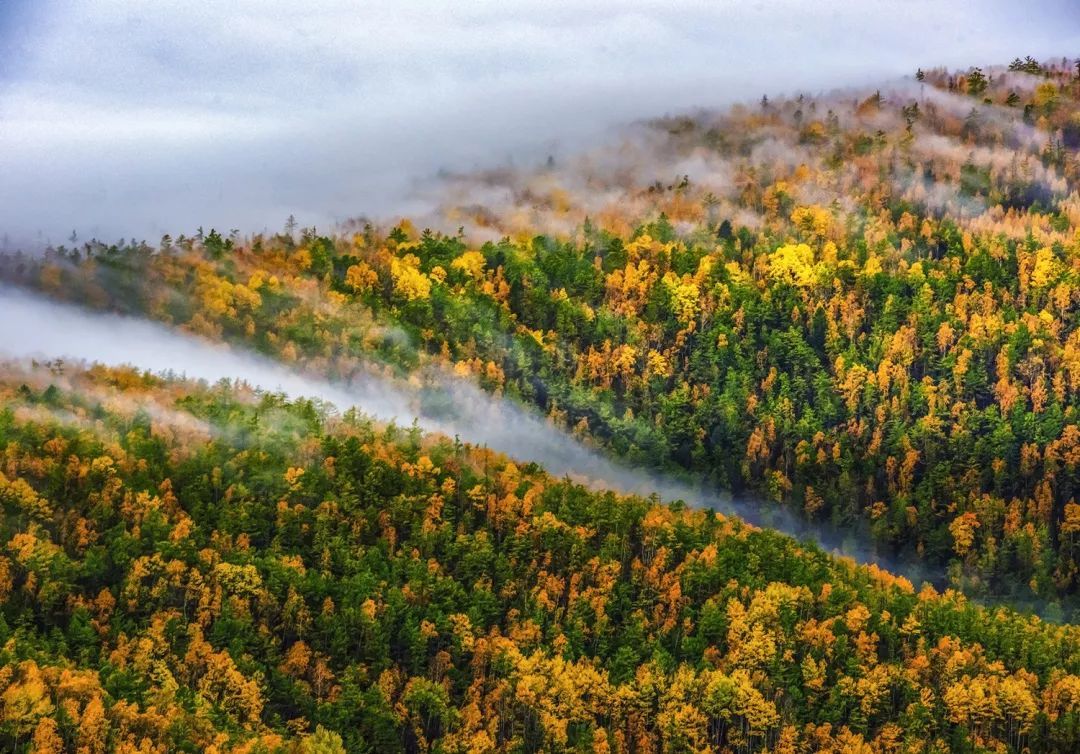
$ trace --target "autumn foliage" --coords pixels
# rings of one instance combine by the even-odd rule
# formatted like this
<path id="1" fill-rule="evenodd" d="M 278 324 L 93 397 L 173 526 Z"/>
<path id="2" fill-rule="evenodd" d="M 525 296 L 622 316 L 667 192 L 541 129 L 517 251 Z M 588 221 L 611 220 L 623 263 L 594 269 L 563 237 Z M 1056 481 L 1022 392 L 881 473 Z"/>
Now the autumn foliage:
<path id="1" fill-rule="evenodd" d="M 579 437 L 639 465 L 684 472 L 753 500 L 868 537 L 881 553 L 918 559 L 954 587 L 942 594 L 711 513 L 583 489 L 487 452 L 299 404 L 102 369 L 6 380 L 0 424 L 2 745 L 30 751 L 174 750 L 667 751 L 812 752 L 1074 751 L 1080 733 L 1077 629 L 1052 622 L 1080 618 L 1080 85 L 1072 62 L 1023 59 L 998 69 L 930 70 L 891 90 L 771 100 L 722 112 L 658 120 L 616 144 L 538 168 L 451 176 L 436 219 L 244 237 L 205 233 L 148 243 L 98 244 L 0 257 L 1 278 L 88 306 L 147 316 L 210 339 L 232 341 L 332 378 L 374 369 L 412 386 L 453 373 L 534 408 Z M 102 385 L 171 413 L 139 412 L 101 398 Z M 1050 622 L 966 601 L 1039 607 Z"/>
<path id="2" fill-rule="evenodd" d="M 942 594 L 714 513 L 588 490 L 483 450 L 268 395 L 172 382 L 124 370 L 74 369 L 17 371 L 0 381 L 2 548 L 0 573 L 0 746 L 33 752 L 310 751 L 951 751 L 970 746 L 1069 752 L 1080 726 L 1080 632 L 1007 611 L 978 608 L 953 591 Z"/>

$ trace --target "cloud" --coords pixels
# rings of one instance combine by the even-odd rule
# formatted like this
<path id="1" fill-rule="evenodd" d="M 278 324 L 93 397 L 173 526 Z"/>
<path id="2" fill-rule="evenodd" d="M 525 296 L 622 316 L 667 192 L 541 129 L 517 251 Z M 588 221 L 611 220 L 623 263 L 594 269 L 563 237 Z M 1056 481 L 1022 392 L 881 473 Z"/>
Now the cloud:
<path id="1" fill-rule="evenodd" d="M 534 159 L 593 140 L 615 122 L 774 93 L 863 83 L 909 73 L 918 65 L 1003 62 L 1018 54 L 1059 55 L 1078 49 L 1080 12 L 1066 0 L 1018 5 L 997 0 L 901 0 L 744 3 L 733 0 L 591 2 L 357 3 L 347 0 L 301 3 L 282 0 L 165 0 L 135 4 L 114 0 L 13 3 L 0 19 L 0 41 L 17 50 L 0 74 L 0 231 L 19 241 L 61 241 L 75 228 L 84 237 L 149 237 L 213 226 L 251 231 L 279 227 L 287 215 L 321 226 L 362 214 L 398 214 L 414 208 L 411 189 L 442 168 L 460 169 Z"/>

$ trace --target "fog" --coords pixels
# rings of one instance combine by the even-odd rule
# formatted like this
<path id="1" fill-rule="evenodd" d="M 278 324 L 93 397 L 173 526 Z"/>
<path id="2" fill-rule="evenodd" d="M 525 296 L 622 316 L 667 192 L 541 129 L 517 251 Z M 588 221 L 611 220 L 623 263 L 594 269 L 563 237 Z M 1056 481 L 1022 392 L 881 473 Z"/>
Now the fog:
<path id="1" fill-rule="evenodd" d="M 940 585 L 945 580 L 911 558 L 896 559 L 877 554 L 856 527 L 842 532 L 827 526 L 812 526 L 775 503 L 734 499 L 718 491 L 628 467 L 579 442 L 529 410 L 513 402 L 488 395 L 470 383 L 448 376 L 422 394 L 373 373 L 356 377 L 348 383 L 333 383 L 294 371 L 264 357 L 175 331 L 157 323 L 111 314 L 103 314 L 52 301 L 15 288 L 0 285 L 0 357 L 27 360 L 70 359 L 116 366 L 128 365 L 149 371 L 217 383 L 222 380 L 238 381 L 263 391 L 280 392 L 291 398 L 315 398 L 332 404 L 338 411 L 353 407 L 374 418 L 404 426 L 412 424 L 506 454 L 520 462 L 536 462 L 555 477 L 568 477 L 590 487 L 676 500 L 739 516 L 749 522 L 818 543 L 827 550 L 904 575 L 917 584 L 925 580 Z"/>
<path id="2" fill-rule="evenodd" d="M 785 176 L 793 179 L 786 190 L 796 203 L 830 206 L 842 225 L 844 213 L 863 213 L 863 169 L 855 159 L 840 166 L 829 165 L 830 150 L 805 143 L 792 114 L 806 106 L 815 118 L 829 112 L 850 131 L 862 128 L 900 134 L 905 125 L 900 107 L 916 101 L 926 117 L 911 125 L 909 142 L 889 146 L 887 179 L 898 197 L 935 213 L 947 213 L 965 228 L 991 210 L 984 198 L 961 191 L 961 165 L 970 164 L 989 169 L 997 177 L 1039 187 L 1045 194 L 1061 199 L 1068 193 L 1068 182 L 1056 166 L 1043 163 L 1043 150 L 1054 135 L 1024 122 L 1022 109 L 982 103 L 976 112 L 985 136 L 977 146 L 946 128 L 947 117 L 963 122 L 973 110 L 970 96 L 940 90 L 909 78 L 876 88 L 885 106 L 863 111 L 859 106 L 869 93 L 864 90 L 834 90 L 822 95 L 769 100 L 781 122 L 764 126 L 752 124 L 759 105 L 690 111 L 680 117 L 644 120 L 613 130 L 603 142 L 554 161 L 528 165 L 504 165 L 491 169 L 445 174 L 421 192 L 437 210 L 415 219 L 416 225 L 454 234 L 461 227 L 470 243 L 534 235 L 539 228 L 547 235 L 574 237 L 587 220 L 619 235 L 664 211 L 678 234 L 688 236 L 721 218 L 755 230 L 766 219 L 742 196 L 747 177 L 754 182 Z M 1005 79 L 1014 92 L 1029 95 L 1041 78 L 1011 73 L 1001 64 L 984 69 L 996 82 Z M 706 135 L 715 129 L 733 140 L 720 149 L 709 143 Z M 652 186 L 671 187 L 685 180 L 685 191 L 653 193 Z M 801 180 L 792 175 L 800 166 L 809 168 L 815 180 Z"/>
<path id="3" fill-rule="evenodd" d="M 292 371 L 268 359 L 177 332 L 152 322 L 110 314 L 98 314 L 73 306 L 57 304 L 35 295 L 0 285 L 0 353 L 8 356 L 42 359 L 69 359 L 113 365 L 130 365 L 156 373 L 170 373 L 212 383 L 224 380 L 244 382 L 264 390 L 281 392 L 292 398 L 316 398 L 344 408 L 355 405 L 368 414 L 407 425 L 412 422 L 412 412 L 404 395 L 377 381 L 358 379 L 346 389 Z"/>
<path id="4" fill-rule="evenodd" d="M 895 0 L 744 3 L 736 0 L 549 2 L 545 1 L 452 3 L 422 0 L 406 3 L 168 0 L 136 4 L 115 0 L 6 0 L 0 6 L 0 46 L 6 53 L 0 72 L 0 240 L 10 246 L 64 242 L 74 229 L 81 238 L 157 237 L 207 227 L 248 232 L 279 228 L 290 213 L 303 225 L 326 226 L 362 215 L 386 217 L 422 210 L 419 192 L 441 170 L 467 170 L 508 163 L 529 165 L 598 141 L 608 127 L 628 120 L 769 95 L 872 83 L 910 74 L 918 66 L 1004 63 L 1018 55 L 1061 56 L 1080 50 L 1080 9 L 1070 0 L 1018 3 L 1001 0 Z"/>

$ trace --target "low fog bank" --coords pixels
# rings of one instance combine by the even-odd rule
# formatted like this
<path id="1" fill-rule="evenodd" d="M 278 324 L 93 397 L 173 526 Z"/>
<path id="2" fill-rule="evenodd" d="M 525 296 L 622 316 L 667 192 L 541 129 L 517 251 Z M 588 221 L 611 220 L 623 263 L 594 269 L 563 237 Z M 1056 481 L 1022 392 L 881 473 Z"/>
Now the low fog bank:
<path id="1" fill-rule="evenodd" d="M 559 160 L 530 165 L 503 165 L 492 169 L 444 175 L 422 192 L 439 211 L 413 220 L 415 224 L 453 235 L 461 227 L 470 243 L 544 234 L 574 238 L 587 220 L 607 230 L 629 235 L 631 227 L 664 212 L 678 234 L 690 234 L 721 219 L 758 231 L 768 222 L 758 202 L 747 198 L 747 187 L 767 177 L 789 176 L 785 191 L 795 204 L 829 206 L 842 225 L 846 214 L 863 214 L 864 166 L 857 160 L 832 165 L 832 149 L 806 142 L 798 114 L 806 106 L 815 119 L 829 112 L 848 134 L 865 130 L 905 136 L 882 155 L 890 167 L 881 177 L 895 201 L 906 201 L 933 214 L 948 214 L 964 228 L 992 210 L 981 195 L 971 195 L 962 188 L 961 165 L 972 164 L 1054 200 L 1066 197 L 1069 183 L 1056 165 L 1044 163 L 1043 151 L 1055 136 L 1023 121 L 1021 109 L 986 103 L 976 105 L 970 95 L 940 90 L 909 77 L 878 83 L 881 107 L 864 108 L 869 93 L 864 89 L 843 89 L 795 100 L 770 99 L 770 126 L 755 125 L 760 105 L 698 110 L 679 117 L 641 121 L 611 132 L 604 143 Z M 1004 80 L 1018 97 L 1030 98 L 1043 78 L 1010 72 L 1004 65 L 986 67 L 986 74 L 1000 84 Z M 973 113 L 985 134 L 977 146 L 954 132 Z M 906 132 L 902 108 L 914 102 L 923 110 Z M 797 178 L 804 167 L 814 180 Z M 712 140 L 716 132 L 723 135 L 719 145 Z"/>
<path id="2" fill-rule="evenodd" d="M 440 170 L 463 171 L 503 164 L 532 165 L 596 141 L 612 124 L 699 107 L 716 107 L 761 96 L 872 84 L 934 65 L 965 66 L 1007 62 L 1017 55 L 1058 56 L 1080 49 L 1080 8 L 1070 0 L 1012 3 L 1005 0 L 901 0 L 744 3 L 735 0 L 542 2 L 538 0 L 453 4 L 430 0 L 384 5 L 337 0 L 306 4 L 275 0 L 216 3 L 211 0 L 163 0 L 135 5 L 121 0 L 13 0 L 0 6 L 0 45 L 9 52 L 0 75 L 0 245 L 60 244 L 76 229 L 80 237 L 156 239 L 201 227 L 249 232 L 280 228 L 288 214 L 319 229 L 362 215 L 384 218 L 423 209 L 414 189 L 430 182 Z"/>
<path id="3" fill-rule="evenodd" d="M 169 373 L 210 383 L 226 380 L 244 382 L 263 390 L 281 392 L 292 398 L 315 398 L 343 407 L 355 405 L 366 413 L 407 425 L 412 421 L 412 413 L 404 396 L 376 381 L 358 380 L 347 389 L 301 375 L 261 356 L 246 353 L 177 332 L 155 323 L 111 314 L 96 314 L 73 306 L 51 302 L 39 296 L 0 284 L 0 353 L 11 357 L 48 359 L 67 358 L 112 365 L 129 365 L 157 373 Z"/>
<path id="4" fill-rule="evenodd" d="M 827 550 L 904 575 L 917 584 L 925 580 L 942 585 L 943 575 L 927 571 L 912 559 L 896 560 L 881 556 L 860 541 L 862 532 L 809 524 L 778 505 L 738 500 L 708 489 L 625 466 L 588 447 L 516 403 L 488 395 L 471 383 L 450 377 L 421 397 L 381 377 L 363 376 L 341 385 L 300 374 L 261 356 L 198 339 L 151 322 L 109 314 L 94 313 L 0 285 L 0 356 L 21 359 L 69 358 L 112 365 L 129 365 L 157 373 L 168 373 L 213 383 L 223 380 L 240 381 L 266 391 L 281 392 L 291 398 L 317 398 L 341 409 L 353 407 L 375 418 L 407 427 L 415 421 L 423 428 L 496 450 L 523 462 L 536 462 L 557 478 L 566 476 L 590 486 L 684 502 L 737 515 L 753 524 L 814 541 Z"/>

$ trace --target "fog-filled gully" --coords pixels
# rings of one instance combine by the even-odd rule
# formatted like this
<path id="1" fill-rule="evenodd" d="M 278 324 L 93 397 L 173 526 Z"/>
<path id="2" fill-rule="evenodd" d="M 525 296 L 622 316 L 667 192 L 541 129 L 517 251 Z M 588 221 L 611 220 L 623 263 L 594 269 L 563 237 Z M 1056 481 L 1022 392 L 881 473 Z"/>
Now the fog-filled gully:
<path id="1" fill-rule="evenodd" d="M 775 503 L 734 498 L 722 492 L 632 468 L 589 447 L 513 401 L 487 394 L 473 384 L 448 376 L 438 388 L 446 393 L 436 401 L 420 401 L 420 396 L 379 375 L 365 374 L 345 383 L 335 383 L 296 371 L 260 355 L 172 330 L 161 324 L 118 315 L 93 312 L 10 287 L 0 285 L 0 357 L 19 359 L 71 359 L 114 366 L 127 365 L 155 373 L 168 373 L 213 383 L 223 380 L 243 382 L 259 390 L 283 393 L 290 398 L 317 398 L 343 410 L 352 407 L 376 419 L 407 426 L 412 424 L 500 452 L 522 462 L 536 462 L 556 477 L 566 476 L 592 487 L 686 502 L 740 517 L 750 523 L 814 542 L 829 552 L 873 564 L 920 583 L 926 580 L 940 587 L 945 582 L 944 574 L 932 572 L 912 557 L 894 558 L 877 553 L 859 532 L 808 522 Z M 440 405 L 436 416 L 425 405 Z"/>

